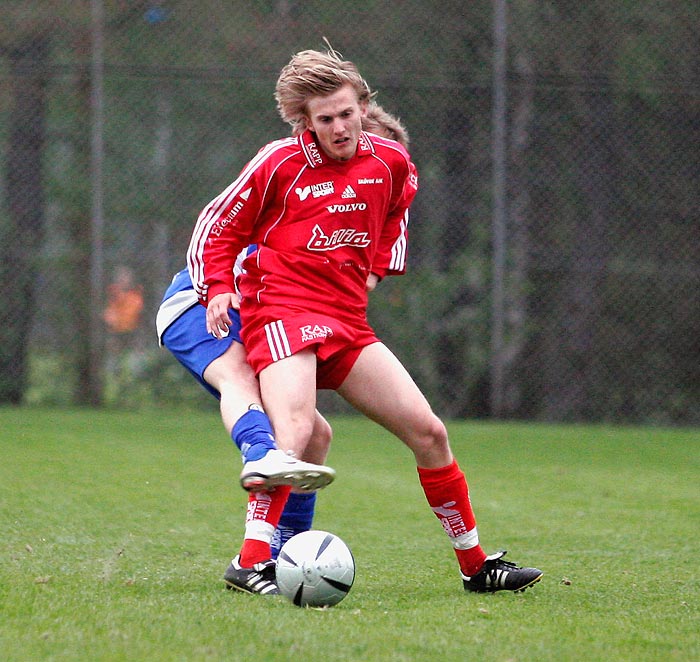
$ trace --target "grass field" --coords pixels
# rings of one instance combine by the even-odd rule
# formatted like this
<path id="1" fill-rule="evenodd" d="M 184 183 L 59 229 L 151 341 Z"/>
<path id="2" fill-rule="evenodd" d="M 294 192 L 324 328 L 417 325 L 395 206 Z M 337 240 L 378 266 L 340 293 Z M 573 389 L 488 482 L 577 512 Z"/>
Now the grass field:
<path id="1" fill-rule="evenodd" d="M 235 480 L 241 465 L 214 411 L 195 415 L 170 411 L 141 413 L 0 408 L 0 659 L 7 661 L 61 660 L 294 660 L 369 661 L 472 660 L 521 661 L 700 660 L 697 562 L 700 557 L 700 430 L 683 430 L 450 422 L 453 449 L 469 479 L 483 545 L 488 552 L 505 547 L 515 562 L 540 566 L 546 577 L 524 594 L 465 595 L 452 552 L 439 523 L 426 506 L 409 452 L 380 428 L 360 418 L 333 418 L 335 437 L 329 462 L 339 472 L 336 482 L 320 495 L 315 526 L 339 534 L 352 548 L 358 568 L 354 588 L 341 604 L 325 611 L 296 609 L 282 598 L 264 598 L 225 591 L 219 577 L 240 543 L 246 500 Z"/>

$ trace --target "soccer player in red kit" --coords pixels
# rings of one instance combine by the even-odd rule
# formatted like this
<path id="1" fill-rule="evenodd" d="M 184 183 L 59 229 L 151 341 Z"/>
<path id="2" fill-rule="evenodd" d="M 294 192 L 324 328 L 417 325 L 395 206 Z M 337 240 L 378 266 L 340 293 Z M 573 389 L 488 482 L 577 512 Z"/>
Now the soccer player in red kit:
<path id="1" fill-rule="evenodd" d="M 372 95 L 356 67 L 331 49 L 328 53 L 302 50 L 281 70 L 275 91 L 281 117 L 292 125 L 293 137 L 266 144 L 242 171 L 238 178 L 203 210 L 197 222 L 188 251 L 188 267 L 201 302 L 207 306 L 207 330 L 217 338 L 225 335 L 231 322 L 227 309 L 239 306 L 232 269 L 237 253 L 251 243 L 258 249 L 247 258 L 237 284 L 240 295 L 241 333 L 250 363 L 259 378 L 263 402 L 273 424 L 279 448 L 301 457 L 312 433 L 317 388 L 334 389 L 359 411 L 397 436 L 414 453 L 419 479 L 429 504 L 449 537 L 458 559 L 464 588 L 470 591 L 524 590 L 543 576 L 537 568 L 522 568 L 503 560 L 504 551 L 488 557 L 481 548 L 465 478 L 451 451 L 445 426 L 435 414 L 406 369 L 374 333 L 366 320 L 367 293 L 381 278 L 405 272 L 409 208 L 418 188 L 417 172 L 407 151 L 397 142 L 362 131 L 362 122 Z M 269 542 L 290 490 L 280 486 L 273 491 L 250 495 L 249 512 L 259 525 L 244 540 L 239 562 L 242 568 L 263 565 L 270 556 Z"/>

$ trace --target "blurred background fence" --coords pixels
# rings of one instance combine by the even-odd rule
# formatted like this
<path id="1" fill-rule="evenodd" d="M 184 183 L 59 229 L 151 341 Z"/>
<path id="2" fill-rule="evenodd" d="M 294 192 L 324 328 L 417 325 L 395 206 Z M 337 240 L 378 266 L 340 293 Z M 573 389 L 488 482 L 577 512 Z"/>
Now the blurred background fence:
<path id="1" fill-rule="evenodd" d="M 370 318 L 382 338 L 403 359 L 439 413 L 448 417 L 483 416 L 559 421 L 599 421 L 700 424 L 700 5 L 697 0 L 548 2 L 530 0 L 365 2 L 271 0 L 254 2 L 77 0 L 4 0 L 0 5 L 0 260 L 4 292 L 0 300 L 0 402 L 135 406 L 178 402 L 199 405 L 209 400 L 155 340 L 153 318 L 171 275 L 182 267 L 189 236 L 200 209 L 231 181 L 262 144 L 289 133 L 275 112 L 272 93 L 279 70 L 298 49 L 323 48 L 323 37 L 361 69 L 383 105 L 406 123 L 422 185 L 412 211 L 408 276 L 385 281 L 372 296 Z M 321 396 L 325 411 L 343 410 L 335 396 Z M 123 284 L 127 292 L 121 303 L 112 301 Z"/>

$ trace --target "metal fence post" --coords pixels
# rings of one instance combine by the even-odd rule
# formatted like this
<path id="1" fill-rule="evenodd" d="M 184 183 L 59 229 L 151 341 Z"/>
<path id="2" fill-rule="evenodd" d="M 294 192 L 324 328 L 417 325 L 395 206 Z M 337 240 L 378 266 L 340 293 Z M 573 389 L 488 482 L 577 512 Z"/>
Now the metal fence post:
<path id="1" fill-rule="evenodd" d="M 102 0 L 91 0 L 92 27 L 91 32 L 92 46 L 91 69 L 91 161 L 90 168 L 92 217 L 91 221 L 90 290 L 91 299 L 90 330 L 90 370 L 91 392 L 87 398 L 93 405 L 101 404 L 103 393 L 103 376 L 102 372 L 103 358 L 104 335 L 101 316 L 104 296 L 104 255 L 103 244 L 104 210 L 103 174 L 104 158 L 104 9 Z"/>
<path id="2" fill-rule="evenodd" d="M 493 94 L 492 117 L 492 142 L 493 176 L 492 185 L 493 199 L 492 236 L 492 295 L 490 389 L 490 404 L 492 417 L 501 417 L 503 411 L 504 369 L 504 289 L 506 254 L 506 179 L 507 172 L 506 155 L 507 108 L 506 87 L 507 18 L 506 11 L 506 0 L 494 0 L 493 35 Z"/>

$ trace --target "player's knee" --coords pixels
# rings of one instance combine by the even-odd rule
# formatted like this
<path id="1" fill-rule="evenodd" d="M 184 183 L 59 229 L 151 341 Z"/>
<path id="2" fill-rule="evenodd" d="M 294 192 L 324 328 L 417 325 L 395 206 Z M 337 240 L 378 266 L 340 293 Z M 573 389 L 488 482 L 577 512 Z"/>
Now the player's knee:
<path id="1" fill-rule="evenodd" d="M 309 462 L 320 463 L 324 463 L 328 454 L 332 438 L 332 429 L 329 423 L 319 414 L 317 414 L 311 438 L 302 459 Z"/>
<path id="2" fill-rule="evenodd" d="M 425 420 L 422 427 L 417 433 L 413 449 L 417 456 L 436 456 L 443 455 L 449 452 L 449 446 L 447 430 L 443 422 L 434 414 Z"/>
<path id="3" fill-rule="evenodd" d="M 298 457 L 303 458 L 310 452 L 313 439 L 314 422 L 313 418 L 310 420 L 302 415 L 293 415 L 284 420 L 274 420 L 274 426 L 278 447 L 285 451 L 292 450 Z"/>
<path id="4" fill-rule="evenodd" d="M 314 437 L 315 421 L 302 418 L 297 418 L 293 420 L 293 424 L 296 430 L 296 438 L 302 440 L 306 440 L 307 445 Z"/>
<path id="5" fill-rule="evenodd" d="M 429 426 L 429 434 L 430 442 L 434 447 L 442 449 L 447 447 L 448 443 L 448 436 L 446 427 L 442 420 L 433 414 Z"/>
<path id="6" fill-rule="evenodd" d="M 329 447 L 332 439 L 332 428 L 326 419 L 319 414 L 316 419 L 314 427 L 313 436 L 317 441 L 318 445 L 327 448 Z"/>

